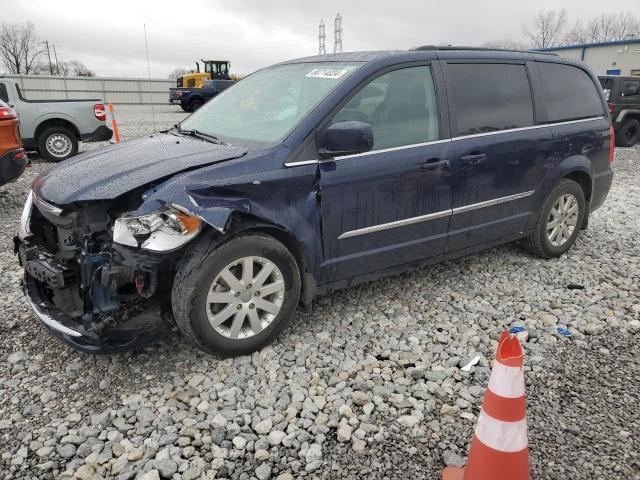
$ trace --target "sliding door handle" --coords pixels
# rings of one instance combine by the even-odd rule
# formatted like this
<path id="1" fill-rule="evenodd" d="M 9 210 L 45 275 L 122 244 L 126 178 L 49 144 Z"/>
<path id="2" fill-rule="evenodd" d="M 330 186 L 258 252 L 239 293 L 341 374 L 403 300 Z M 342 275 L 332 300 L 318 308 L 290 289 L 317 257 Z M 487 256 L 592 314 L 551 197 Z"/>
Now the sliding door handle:
<path id="1" fill-rule="evenodd" d="M 434 158 L 432 158 L 428 160 L 423 164 L 422 165 L 422 169 L 429 170 L 441 168 L 447 168 L 449 165 L 449 161 L 446 159 Z"/>
<path id="2" fill-rule="evenodd" d="M 483 162 L 486 158 L 486 154 L 482 153 L 470 153 L 472 154 L 466 155 L 461 157 L 461 161 L 466 164 L 469 165 L 476 165 Z"/>

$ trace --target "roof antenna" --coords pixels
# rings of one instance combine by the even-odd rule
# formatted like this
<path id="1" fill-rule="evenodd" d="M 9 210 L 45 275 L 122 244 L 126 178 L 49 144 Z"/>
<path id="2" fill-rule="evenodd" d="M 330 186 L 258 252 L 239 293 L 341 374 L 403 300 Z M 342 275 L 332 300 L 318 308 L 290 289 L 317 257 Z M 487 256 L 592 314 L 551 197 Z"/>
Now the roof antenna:
<path id="1" fill-rule="evenodd" d="M 146 56 L 147 62 L 148 74 L 149 86 L 151 86 L 151 78 L 150 69 L 149 54 L 147 37 L 146 24 L 143 24 L 145 40 Z M 151 101 L 152 119 L 154 133 L 157 133 L 155 118 L 155 114 L 153 101 L 153 97 L 151 97 Z"/>

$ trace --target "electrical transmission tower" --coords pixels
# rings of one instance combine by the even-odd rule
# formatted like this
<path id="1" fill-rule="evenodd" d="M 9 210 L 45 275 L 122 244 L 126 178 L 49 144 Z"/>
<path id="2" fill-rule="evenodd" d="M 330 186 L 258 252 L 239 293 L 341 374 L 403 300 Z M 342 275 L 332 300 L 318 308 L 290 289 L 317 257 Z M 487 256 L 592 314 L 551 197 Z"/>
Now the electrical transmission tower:
<path id="1" fill-rule="evenodd" d="M 325 38 L 326 38 L 325 31 L 325 25 L 323 20 L 321 18 L 321 21 L 319 27 L 319 48 L 318 55 L 325 55 L 326 53 Z"/>
<path id="2" fill-rule="evenodd" d="M 342 35 L 343 31 L 342 26 L 342 19 L 341 15 L 337 12 L 334 23 L 334 53 L 339 53 L 343 52 Z"/>

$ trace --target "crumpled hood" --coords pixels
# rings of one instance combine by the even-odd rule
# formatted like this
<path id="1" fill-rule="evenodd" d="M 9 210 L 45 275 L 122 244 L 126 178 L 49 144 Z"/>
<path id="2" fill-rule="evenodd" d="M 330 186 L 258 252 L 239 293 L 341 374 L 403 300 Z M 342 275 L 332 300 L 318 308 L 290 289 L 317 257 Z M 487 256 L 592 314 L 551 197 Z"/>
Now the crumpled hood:
<path id="1" fill-rule="evenodd" d="M 161 133 L 150 135 L 82 154 L 74 158 L 63 162 L 35 179 L 33 186 L 36 195 L 54 204 L 63 205 L 79 201 L 112 199 L 138 187 L 185 170 L 239 157 L 245 154 L 246 150 L 234 147 L 214 144 L 197 139 Z"/>

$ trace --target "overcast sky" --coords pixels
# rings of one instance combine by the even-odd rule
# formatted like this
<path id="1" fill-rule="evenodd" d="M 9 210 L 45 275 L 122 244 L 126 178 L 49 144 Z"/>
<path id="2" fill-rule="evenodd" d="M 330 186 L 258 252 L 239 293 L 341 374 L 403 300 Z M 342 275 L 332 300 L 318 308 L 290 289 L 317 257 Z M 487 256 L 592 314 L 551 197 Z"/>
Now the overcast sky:
<path id="1" fill-rule="evenodd" d="M 343 17 L 343 50 L 403 49 L 422 44 L 478 45 L 486 41 L 507 39 L 524 40 L 521 25 L 530 22 L 539 10 L 566 8 L 572 21 L 589 19 L 603 13 L 626 11 L 640 14 L 639 0 L 544 0 L 530 1 L 514 0 L 354 0 L 343 1 L 325 0 L 313 2 L 301 0 L 231 0 L 219 1 L 111 0 L 107 1 L 81 0 L 0 0 L 0 20 L 8 22 L 33 22 L 40 37 L 56 44 L 58 60 L 79 60 L 101 76 L 147 77 L 143 23 L 147 26 L 151 76 L 163 78 L 176 67 L 193 68 L 195 60 L 202 58 L 231 59 L 233 72 L 245 73 L 282 60 L 316 54 L 318 49 L 318 25 L 321 18 L 326 22 L 327 52 L 333 51 L 333 19 L 338 11 Z"/>

